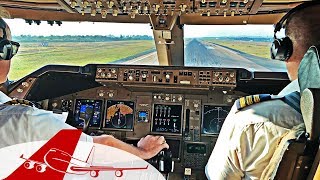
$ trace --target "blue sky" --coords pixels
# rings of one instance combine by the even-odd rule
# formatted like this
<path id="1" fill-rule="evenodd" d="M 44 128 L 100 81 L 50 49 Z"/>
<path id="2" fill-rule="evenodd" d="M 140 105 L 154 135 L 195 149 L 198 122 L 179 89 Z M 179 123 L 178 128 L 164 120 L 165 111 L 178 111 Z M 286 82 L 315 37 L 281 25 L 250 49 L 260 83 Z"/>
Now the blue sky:
<path id="1" fill-rule="evenodd" d="M 57 25 L 51 26 L 47 24 L 44 20 L 39 26 L 35 24 L 30 25 L 26 23 L 21 19 L 6 19 L 7 22 L 11 28 L 12 33 L 14 36 L 23 35 L 42 35 L 46 36 L 51 35 L 107 35 L 111 34 L 116 36 L 123 35 L 148 35 L 153 36 L 151 28 L 149 24 L 136 24 L 114 23 L 110 23 L 74 22 L 64 22 L 60 27 Z M 185 38 L 202 37 L 206 37 L 229 36 L 262 36 L 273 37 L 273 25 L 203 25 L 199 26 L 195 25 L 185 25 L 184 28 Z"/>

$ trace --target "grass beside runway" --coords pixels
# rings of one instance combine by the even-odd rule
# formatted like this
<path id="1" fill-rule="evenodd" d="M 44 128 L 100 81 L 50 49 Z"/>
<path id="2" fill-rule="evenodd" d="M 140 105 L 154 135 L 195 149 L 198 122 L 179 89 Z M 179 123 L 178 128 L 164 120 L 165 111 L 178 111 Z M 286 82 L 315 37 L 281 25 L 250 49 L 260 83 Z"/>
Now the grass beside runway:
<path id="1" fill-rule="evenodd" d="M 12 63 L 11 70 L 9 75 L 9 79 L 14 80 L 21 78 L 30 73 L 46 65 L 51 64 L 74 65 L 78 65 L 82 66 L 91 63 L 100 63 L 102 64 L 107 63 L 130 56 L 143 52 L 150 49 L 154 48 L 154 40 L 139 40 L 135 41 L 123 41 L 101 42 L 83 42 L 75 43 L 71 42 L 59 43 L 49 43 L 49 46 L 47 47 L 40 46 L 40 43 L 20 43 L 21 45 L 18 54 L 13 58 Z"/>
<path id="2" fill-rule="evenodd" d="M 202 42 L 204 42 L 209 45 L 212 43 L 218 44 L 224 46 L 249 54 L 264 58 L 270 59 L 270 42 L 264 42 L 244 41 L 237 41 L 213 39 L 209 38 L 207 39 L 201 39 Z"/>

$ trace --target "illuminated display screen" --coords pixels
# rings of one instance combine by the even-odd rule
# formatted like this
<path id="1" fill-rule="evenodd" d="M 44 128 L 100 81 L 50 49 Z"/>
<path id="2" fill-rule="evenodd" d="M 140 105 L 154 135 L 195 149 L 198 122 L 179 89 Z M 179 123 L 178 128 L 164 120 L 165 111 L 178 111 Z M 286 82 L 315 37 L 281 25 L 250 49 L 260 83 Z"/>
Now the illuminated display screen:
<path id="1" fill-rule="evenodd" d="M 158 104 L 154 104 L 153 115 L 152 133 L 153 132 L 160 132 L 173 133 L 180 134 L 181 132 L 181 124 L 182 114 L 181 116 L 182 110 L 182 105 L 170 105 Z"/>
<path id="2" fill-rule="evenodd" d="M 77 99 L 76 101 L 75 108 L 75 112 L 73 125 L 76 127 L 83 127 L 85 122 L 89 122 L 89 127 L 100 127 L 101 118 L 102 106 L 102 100 L 97 100 L 81 99 Z"/>
<path id="3" fill-rule="evenodd" d="M 187 153 L 193 153 L 206 154 L 206 145 L 204 144 L 187 144 Z"/>
<path id="4" fill-rule="evenodd" d="M 138 114 L 138 122 L 149 122 L 149 121 L 148 117 L 149 115 L 148 111 L 139 111 Z"/>
<path id="5" fill-rule="evenodd" d="M 119 101 L 109 100 L 105 103 L 107 104 L 106 111 L 106 113 L 104 123 L 104 128 L 116 129 L 129 130 L 133 130 L 134 112 L 134 102 L 130 101 Z"/>
<path id="6" fill-rule="evenodd" d="M 208 105 L 204 105 L 203 109 L 202 124 L 202 133 L 205 134 L 219 134 L 220 131 L 225 119 L 227 116 L 231 108 L 232 107 L 226 106 L 220 106 Z"/>

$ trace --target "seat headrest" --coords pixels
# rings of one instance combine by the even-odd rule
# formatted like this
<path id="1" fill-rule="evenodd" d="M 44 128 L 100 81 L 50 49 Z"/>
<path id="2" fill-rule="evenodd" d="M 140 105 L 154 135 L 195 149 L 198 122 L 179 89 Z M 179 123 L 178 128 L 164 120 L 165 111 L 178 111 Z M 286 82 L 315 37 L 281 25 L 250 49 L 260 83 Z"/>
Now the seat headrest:
<path id="1" fill-rule="evenodd" d="M 300 88 L 300 92 L 302 92 L 307 88 L 320 88 L 320 66 L 319 57 L 320 45 L 316 45 L 318 46 L 311 46 L 306 53 L 301 61 L 298 72 L 298 79 Z"/>
<path id="2" fill-rule="evenodd" d="M 319 119 L 320 115 L 320 103 L 316 103 L 320 101 L 320 89 L 307 88 L 302 92 L 301 99 L 301 110 L 303 117 L 304 123 L 306 128 L 306 132 L 310 134 L 309 138 L 312 140 L 317 140 L 320 136 L 320 130 L 319 132 L 320 127 L 320 123 Z"/>

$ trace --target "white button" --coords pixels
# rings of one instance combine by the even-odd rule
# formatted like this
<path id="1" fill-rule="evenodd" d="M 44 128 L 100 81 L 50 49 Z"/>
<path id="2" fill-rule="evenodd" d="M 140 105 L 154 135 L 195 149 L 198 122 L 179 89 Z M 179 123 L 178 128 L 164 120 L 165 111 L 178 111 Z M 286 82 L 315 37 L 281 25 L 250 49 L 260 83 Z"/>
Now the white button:
<path id="1" fill-rule="evenodd" d="M 190 177 L 192 173 L 192 169 L 190 168 L 185 168 L 184 176 L 185 175 L 189 175 Z"/>

